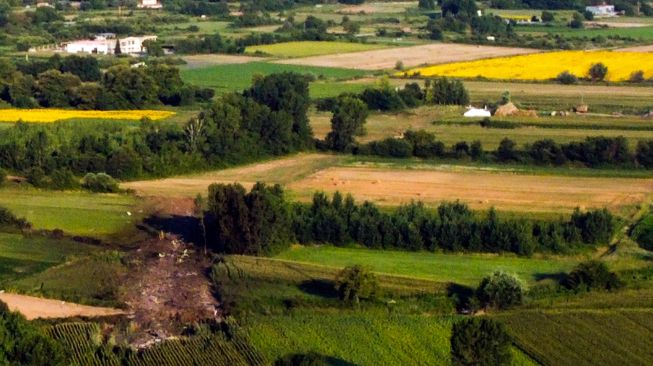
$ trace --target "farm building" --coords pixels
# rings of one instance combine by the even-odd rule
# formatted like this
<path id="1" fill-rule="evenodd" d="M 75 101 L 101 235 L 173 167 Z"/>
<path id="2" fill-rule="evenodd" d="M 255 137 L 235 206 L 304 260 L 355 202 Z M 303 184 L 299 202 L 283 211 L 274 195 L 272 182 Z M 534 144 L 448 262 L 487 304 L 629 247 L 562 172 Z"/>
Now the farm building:
<path id="1" fill-rule="evenodd" d="M 114 54 L 117 42 L 120 42 L 120 49 L 123 54 L 137 55 L 146 51 L 146 49 L 143 44 L 145 41 L 152 40 L 156 40 L 157 36 L 153 35 L 149 36 L 129 37 L 117 40 L 111 37 L 98 36 L 95 40 L 81 40 L 70 42 L 64 45 L 64 51 L 67 53 L 80 53 L 103 54 Z"/>
<path id="2" fill-rule="evenodd" d="M 137 6 L 138 8 L 145 9 L 161 9 L 164 7 L 163 6 L 159 0 L 139 0 Z"/>
<path id="3" fill-rule="evenodd" d="M 596 17 L 607 17 L 616 16 L 617 14 L 614 5 L 607 5 L 603 4 L 605 5 L 588 6 L 584 9 L 589 12 L 590 12 Z"/>
<path id="4" fill-rule="evenodd" d="M 486 108 L 481 109 L 479 108 L 475 108 L 470 106 L 467 111 L 462 115 L 465 117 L 491 117 L 491 112 Z"/>

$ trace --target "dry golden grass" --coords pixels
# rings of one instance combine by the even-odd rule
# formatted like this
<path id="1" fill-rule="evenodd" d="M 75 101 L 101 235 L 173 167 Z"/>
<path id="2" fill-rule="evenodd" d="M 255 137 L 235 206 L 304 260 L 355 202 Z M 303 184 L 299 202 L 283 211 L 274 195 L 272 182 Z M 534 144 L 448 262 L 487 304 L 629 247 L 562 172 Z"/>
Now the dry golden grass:
<path id="1" fill-rule="evenodd" d="M 397 205 L 415 200 L 419 200 L 434 205 L 445 200 L 460 200 L 469 204 L 474 208 L 482 209 L 493 207 L 501 210 L 531 212 L 569 212 L 576 207 L 591 208 L 607 207 L 614 211 L 619 211 L 640 203 L 650 196 L 653 191 L 653 179 L 575 177 L 514 174 L 509 172 L 498 172 L 469 169 L 436 170 L 420 169 L 393 169 L 359 166 L 335 167 L 322 170 L 287 186 L 294 192 L 307 195 L 315 191 L 333 192 L 338 191 L 350 193 L 360 200 L 369 200 L 384 205 Z"/>
<path id="2" fill-rule="evenodd" d="M 417 46 L 396 48 L 359 52 L 318 56 L 278 61 L 285 64 L 318 66 L 368 70 L 379 70 L 395 68 L 397 61 L 402 61 L 405 67 L 413 67 L 424 64 L 436 64 L 461 61 L 475 60 L 493 57 L 533 53 L 538 51 L 533 49 L 455 44 L 428 44 Z"/>

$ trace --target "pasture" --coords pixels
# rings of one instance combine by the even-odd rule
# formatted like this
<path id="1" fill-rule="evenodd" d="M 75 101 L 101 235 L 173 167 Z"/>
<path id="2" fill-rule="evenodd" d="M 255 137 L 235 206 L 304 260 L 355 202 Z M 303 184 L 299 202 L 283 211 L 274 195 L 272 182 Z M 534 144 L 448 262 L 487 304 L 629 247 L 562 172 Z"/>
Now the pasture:
<path id="1" fill-rule="evenodd" d="M 497 270 L 502 270 L 516 275 L 527 284 L 532 284 L 547 276 L 566 271 L 573 267 L 577 260 L 569 257 L 535 258 L 528 258 L 505 255 L 481 254 L 452 254 L 361 249 L 357 248 L 342 248 L 327 246 L 312 247 L 308 246 L 296 246 L 274 257 L 276 258 L 301 263 L 307 263 L 339 268 L 355 264 L 362 264 L 381 274 L 401 276 L 407 280 L 416 279 L 460 284 L 470 286 L 476 286 L 482 278 Z"/>
<path id="2" fill-rule="evenodd" d="M 51 191 L 17 188 L 0 188 L 0 205 L 9 209 L 18 216 L 24 217 L 33 224 L 34 228 L 51 230 L 60 229 L 70 234 L 106 238 L 118 233 L 130 230 L 134 224 L 143 214 L 137 206 L 137 198 L 129 195 L 109 194 L 94 194 L 80 191 L 72 192 L 58 192 L 54 195 Z"/>
<path id="3" fill-rule="evenodd" d="M 401 61 L 405 67 L 413 67 L 424 64 L 436 64 L 480 59 L 492 57 L 526 54 L 536 52 L 538 50 L 518 48 L 456 44 L 435 43 L 408 47 L 401 47 L 341 54 L 335 54 L 276 61 L 281 64 L 296 65 L 330 67 L 367 70 L 381 70 L 394 68 L 397 62 Z"/>
<path id="4" fill-rule="evenodd" d="M 314 41 L 296 41 L 294 42 L 288 42 L 265 45 L 250 46 L 246 48 L 245 53 L 250 54 L 260 54 L 283 58 L 292 58 L 345 53 L 367 51 L 386 47 L 385 45 L 379 44 L 372 44 L 336 41 L 332 42 Z"/>
<path id="5" fill-rule="evenodd" d="M 558 74 L 567 71 L 579 77 L 585 77 L 593 64 L 602 63 L 608 67 L 606 80 L 613 81 L 620 81 L 629 80 L 630 74 L 641 69 L 647 78 L 653 77 L 653 54 L 637 52 L 602 51 L 558 51 L 526 55 L 512 56 L 473 61 L 457 62 L 414 69 L 406 72 L 401 72 L 396 75 L 442 76 L 464 78 L 475 78 L 480 77 L 488 79 L 507 80 L 548 80 L 556 78 Z"/>
<path id="6" fill-rule="evenodd" d="M 185 69 L 181 71 L 181 75 L 185 82 L 204 87 L 214 88 L 218 94 L 233 91 L 241 91 L 251 86 L 252 80 L 255 75 L 266 75 L 274 73 L 287 72 L 295 72 L 312 75 L 316 78 L 325 79 L 346 79 L 358 77 L 365 75 L 363 71 L 339 68 L 309 67 L 260 62 L 251 62 L 243 64 L 230 64 L 191 69 Z"/>
<path id="7" fill-rule="evenodd" d="M 35 274 L 53 266 L 63 263 L 71 256 L 88 254 L 96 250 L 96 248 L 88 245 L 65 240 L 56 240 L 44 237 L 36 236 L 29 237 L 16 233 L 0 233 L 0 284 L 5 285 L 9 282 Z"/>

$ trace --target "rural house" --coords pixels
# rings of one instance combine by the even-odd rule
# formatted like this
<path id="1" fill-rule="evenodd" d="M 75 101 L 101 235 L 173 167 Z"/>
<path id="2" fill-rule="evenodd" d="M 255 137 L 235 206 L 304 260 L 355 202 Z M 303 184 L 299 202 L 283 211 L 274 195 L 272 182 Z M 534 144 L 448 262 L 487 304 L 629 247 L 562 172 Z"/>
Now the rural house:
<path id="1" fill-rule="evenodd" d="M 609 17 L 616 16 L 617 14 L 614 5 L 608 5 L 602 4 L 604 5 L 588 6 L 584 9 L 591 13 L 596 17 Z"/>

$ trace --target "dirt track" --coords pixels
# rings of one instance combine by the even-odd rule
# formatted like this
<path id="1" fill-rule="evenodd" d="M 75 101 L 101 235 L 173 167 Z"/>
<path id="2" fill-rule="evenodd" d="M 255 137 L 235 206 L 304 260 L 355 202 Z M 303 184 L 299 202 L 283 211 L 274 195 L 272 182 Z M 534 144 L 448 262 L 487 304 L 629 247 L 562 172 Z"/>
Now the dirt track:
<path id="1" fill-rule="evenodd" d="M 56 300 L 9 293 L 0 293 L 0 300 L 6 303 L 12 311 L 17 311 L 24 315 L 29 320 L 40 318 L 63 318 L 80 316 L 87 317 L 96 317 L 118 315 L 126 313 L 119 309 L 88 306 Z"/>
<path id="2" fill-rule="evenodd" d="M 644 46 L 637 46 L 619 49 L 619 51 L 641 52 L 653 52 L 653 45 L 646 45 Z"/>
<path id="3" fill-rule="evenodd" d="M 397 61 L 402 61 L 405 67 L 412 67 L 427 64 L 439 64 L 453 62 L 474 60 L 494 57 L 533 53 L 538 51 L 533 49 L 472 45 L 439 43 L 418 46 L 404 47 L 339 54 L 318 56 L 276 61 L 283 64 L 305 65 L 370 70 L 379 70 L 395 68 Z"/>
<path id="4" fill-rule="evenodd" d="M 420 200 L 428 204 L 436 204 L 444 200 L 460 200 L 468 203 L 475 208 L 488 208 L 493 206 L 503 210 L 539 212 L 567 212 L 577 207 L 588 209 L 606 207 L 617 210 L 640 202 L 653 192 L 653 179 L 603 178 L 527 175 L 504 172 L 419 170 L 355 167 L 334 167 L 319 172 L 288 186 L 291 190 L 301 192 L 311 192 L 318 190 L 332 192 L 337 190 L 350 193 L 360 200 L 369 200 L 388 205 L 395 205 L 416 200 Z"/>

